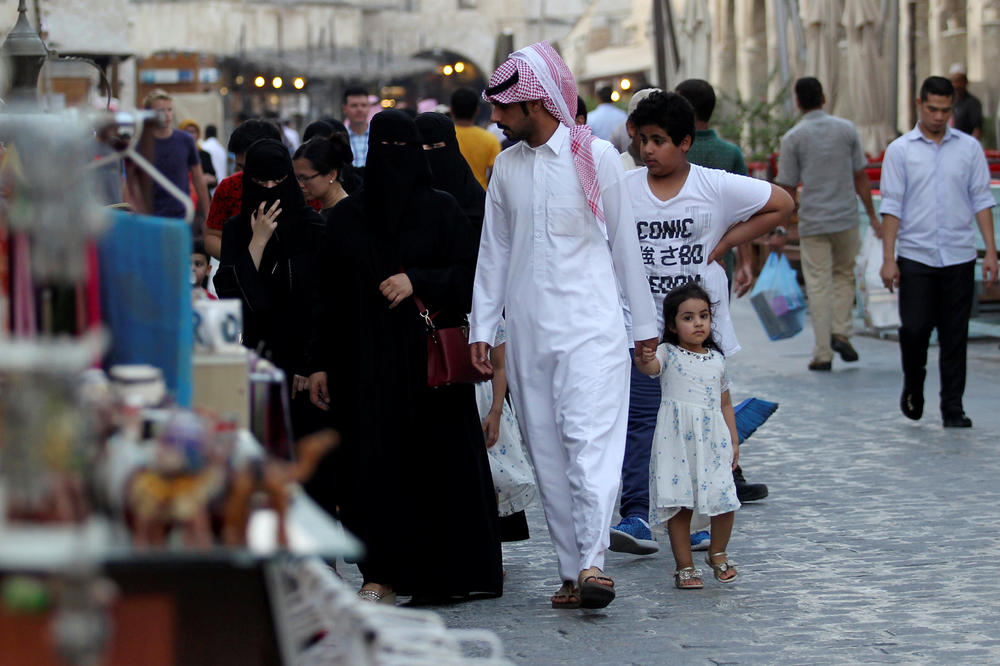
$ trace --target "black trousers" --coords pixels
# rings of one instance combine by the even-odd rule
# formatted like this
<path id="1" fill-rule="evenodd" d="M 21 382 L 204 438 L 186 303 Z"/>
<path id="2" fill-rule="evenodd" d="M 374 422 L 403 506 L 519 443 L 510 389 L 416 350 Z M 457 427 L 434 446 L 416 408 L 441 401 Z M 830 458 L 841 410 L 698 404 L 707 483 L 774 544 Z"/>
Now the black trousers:
<path id="1" fill-rule="evenodd" d="M 936 327 L 939 341 L 940 405 L 942 416 L 959 415 L 963 410 L 962 401 L 966 378 L 966 355 L 968 335 L 968 326 L 974 294 L 974 271 L 975 261 L 938 268 L 900 257 L 898 263 L 900 273 L 899 286 L 899 311 L 902 325 L 899 334 L 905 389 L 922 394 L 930 334 Z"/>

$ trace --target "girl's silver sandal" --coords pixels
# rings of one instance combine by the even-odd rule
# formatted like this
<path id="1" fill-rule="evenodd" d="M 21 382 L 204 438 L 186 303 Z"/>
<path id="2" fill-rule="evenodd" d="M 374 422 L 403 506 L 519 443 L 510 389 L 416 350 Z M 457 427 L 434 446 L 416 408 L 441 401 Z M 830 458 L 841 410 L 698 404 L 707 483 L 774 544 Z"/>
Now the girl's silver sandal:
<path id="1" fill-rule="evenodd" d="M 691 565 L 676 570 L 674 576 L 674 585 L 679 589 L 703 589 L 703 584 L 701 580 L 702 572 Z M 697 581 L 697 583 L 692 583 L 689 581 Z"/>
<path id="2" fill-rule="evenodd" d="M 706 563 L 712 568 L 714 576 L 720 583 L 726 584 L 734 582 L 739 576 L 734 564 L 728 561 L 728 555 L 725 551 L 712 554 L 706 554 Z M 712 558 L 722 556 L 727 558 L 727 562 L 717 563 L 713 563 Z M 731 577 L 723 578 L 721 575 L 728 571 L 735 573 Z"/>
<path id="3" fill-rule="evenodd" d="M 357 594 L 359 599 L 368 602 L 395 605 L 397 598 L 395 593 L 391 592 L 383 594 L 371 589 L 361 589 Z"/>

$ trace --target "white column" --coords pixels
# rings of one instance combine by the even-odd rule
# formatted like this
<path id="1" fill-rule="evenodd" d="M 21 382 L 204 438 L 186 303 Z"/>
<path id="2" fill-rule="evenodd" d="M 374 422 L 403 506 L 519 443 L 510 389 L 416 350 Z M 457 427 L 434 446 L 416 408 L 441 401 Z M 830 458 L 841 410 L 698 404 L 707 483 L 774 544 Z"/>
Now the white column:
<path id="1" fill-rule="evenodd" d="M 712 20 L 712 38 L 713 48 L 709 78 L 719 94 L 733 95 L 737 89 L 737 50 L 734 26 L 734 0 L 712 0 L 711 12 Z"/>

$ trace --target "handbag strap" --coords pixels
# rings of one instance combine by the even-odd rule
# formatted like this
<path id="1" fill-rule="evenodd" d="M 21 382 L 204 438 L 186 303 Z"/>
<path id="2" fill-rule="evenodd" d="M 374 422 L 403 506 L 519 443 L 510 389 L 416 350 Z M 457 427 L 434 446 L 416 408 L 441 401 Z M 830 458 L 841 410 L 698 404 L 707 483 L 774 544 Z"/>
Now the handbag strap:
<path id="1" fill-rule="evenodd" d="M 440 313 L 438 312 L 431 314 L 419 297 L 414 293 L 412 297 L 418 309 L 418 314 L 423 318 L 428 331 L 432 331 L 436 328 L 434 324 L 433 319 Z"/>
<path id="2" fill-rule="evenodd" d="M 429 332 L 435 330 L 433 319 L 440 313 L 436 312 L 432 314 L 415 292 L 411 295 L 418 309 L 418 314 L 422 317 Z M 401 264 L 398 268 L 399 273 L 405 273 L 405 269 Z"/>

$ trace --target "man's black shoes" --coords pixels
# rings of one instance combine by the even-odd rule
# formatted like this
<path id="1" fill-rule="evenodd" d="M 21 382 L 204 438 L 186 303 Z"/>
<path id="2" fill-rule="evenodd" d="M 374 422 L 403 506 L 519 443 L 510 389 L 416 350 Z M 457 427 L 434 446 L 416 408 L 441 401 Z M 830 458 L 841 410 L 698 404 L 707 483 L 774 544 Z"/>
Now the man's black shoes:
<path id="1" fill-rule="evenodd" d="M 904 388 L 900 401 L 900 409 L 905 416 L 913 420 L 919 420 L 922 415 L 924 404 L 924 399 L 922 394 Z"/>
<path id="2" fill-rule="evenodd" d="M 768 496 L 768 489 L 765 484 L 757 483 L 747 483 L 742 473 L 741 467 L 737 466 L 733 473 L 734 482 L 738 499 L 742 503 L 754 501 L 762 499 Z"/>
<path id="3" fill-rule="evenodd" d="M 840 355 L 843 361 L 848 362 L 855 362 L 859 360 L 859 356 L 857 352 L 846 337 L 831 336 L 831 349 Z"/>
<path id="4" fill-rule="evenodd" d="M 950 415 L 943 416 L 943 426 L 947 428 L 972 428 L 972 422 L 970 418 L 966 416 L 964 412 Z"/>

